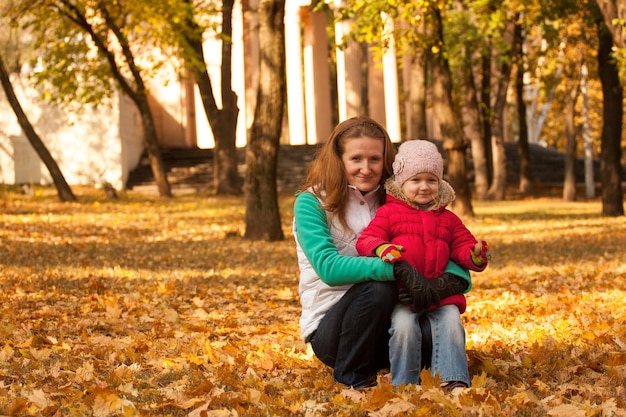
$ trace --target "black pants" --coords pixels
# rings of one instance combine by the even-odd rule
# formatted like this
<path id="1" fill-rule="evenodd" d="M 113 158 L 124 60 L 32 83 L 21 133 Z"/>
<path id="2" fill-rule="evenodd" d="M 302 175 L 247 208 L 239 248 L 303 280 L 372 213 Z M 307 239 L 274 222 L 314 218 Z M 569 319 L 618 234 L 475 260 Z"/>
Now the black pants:
<path id="1" fill-rule="evenodd" d="M 390 317 L 397 300 L 397 287 L 395 282 L 369 281 L 353 285 L 343 296 L 324 316 L 310 341 L 316 356 L 324 363 L 333 368 L 333 376 L 336 381 L 355 388 L 367 386 L 378 370 L 387 368 L 389 364 L 388 342 L 389 338 Z"/>

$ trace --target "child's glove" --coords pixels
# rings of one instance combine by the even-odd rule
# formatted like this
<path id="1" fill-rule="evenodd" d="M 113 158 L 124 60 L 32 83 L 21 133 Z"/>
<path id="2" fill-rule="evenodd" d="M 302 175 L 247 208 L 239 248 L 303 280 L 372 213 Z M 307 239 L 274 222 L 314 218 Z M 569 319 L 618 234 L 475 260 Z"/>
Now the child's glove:
<path id="1" fill-rule="evenodd" d="M 382 244 L 375 250 L 375 254 L 379 257 L 385 262 L 395 263 L 396 262 L 402 260 L 402 256 L 401 252 L 404 250 L 402 246 L 398 245 L 388 244 Z"/>
<path id="2" fill-rule="evenodd" d="M 489 248 L 487 242 L 483 240 L 482 242 L 478 242 L 474 247 L 471 252 L 471 257 L 474 264 L 478 266 L 481 266 L 487 263 L 491 260 L 491 256 Z"/>

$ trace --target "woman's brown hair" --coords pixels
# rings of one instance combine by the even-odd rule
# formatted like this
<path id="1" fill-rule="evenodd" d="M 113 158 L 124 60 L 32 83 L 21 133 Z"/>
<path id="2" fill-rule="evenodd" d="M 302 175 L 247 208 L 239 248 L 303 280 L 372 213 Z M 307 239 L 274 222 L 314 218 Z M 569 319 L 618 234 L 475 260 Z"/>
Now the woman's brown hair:
<path id="1" fill-rule="evenodd" d="M 365 137 L 382 140 L 384 145 L 383 156 L 383 170 L 380 182 L 381 187 L 377 191 L 379 203 L 383 205 L 385 198 L 385 190 L 382 185 L 393 173 L 392 166 L 396 152 L 387 132 L 379 123 L 369 117 L 361 116 L 348 119 L 337 125 L 326 142 L 319 148 L 315 157 L 311 164 L 305 183 L 299 190 L 311 190 L 322 201 L 322 208 L 337 218 L 342 225 L 347 228 L 345 213 L 346 204 L 348 197 L 348 184 L 342 158 L 346 142 L 351 139 Z"/>

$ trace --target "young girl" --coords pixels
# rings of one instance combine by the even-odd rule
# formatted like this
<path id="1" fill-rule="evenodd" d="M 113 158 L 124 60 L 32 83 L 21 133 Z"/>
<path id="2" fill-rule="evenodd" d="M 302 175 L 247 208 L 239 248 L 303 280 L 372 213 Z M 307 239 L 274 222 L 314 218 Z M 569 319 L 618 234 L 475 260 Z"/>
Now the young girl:
<path id="1" fill-rule="evenodd" d="M 469 386 L 469 375 L 465 350 L 465 334 L 460 317 L 466 307 L 465 296 L 460 292 L 444 298 L 437 297 L 437 288 L 443 284 L 437 280 L 444 272 L 449 260 L 466 269 L 480 271 L 486 268 L 489 256 L 487 244 L 478 242 L 457 216 L 445 208 L 456 197 L 453 188 L 443 180 L 443 159 L 433 142 L 421 140 L 411 140 L 401 145 L 393 163 L 394 176 L 386 181 L 387 199 L 357 240 L 356 248 L 360 255 L 371 256 L 377 255 L 388 262 L 406 261 L 424 277 L 421 285 L 409 289 L 412 293 L 408 301 L 413 306 L 397 305 L 392 317 L 390 362 L 393 384 L 418 383 L 421 366 L 420 349 L 409 350 L 408 346 L 421 346 L 421 333 L 418 316 L 427 313 L 433 331 L 440 332 L 450 344 L 434 344 L 432 356 L 432 374 L 438 373 L 449 388 L 460 386 Z M 424 294 L 430 292 L 434 295 L 424 302 Z"/>

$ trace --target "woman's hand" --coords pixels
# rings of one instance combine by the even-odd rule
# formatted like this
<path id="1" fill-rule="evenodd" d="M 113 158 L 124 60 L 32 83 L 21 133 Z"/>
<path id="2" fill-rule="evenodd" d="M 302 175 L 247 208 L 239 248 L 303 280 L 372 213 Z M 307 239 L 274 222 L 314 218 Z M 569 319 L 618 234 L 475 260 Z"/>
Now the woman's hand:
<path id="1" fill-rule="evenodd" d="M 412 297 L 414 311 L 422 311 L 427 310 L 432 304 L 439 306 L 440 300 L 436 290 L 434 280 L 428 280 L 422 275 L 407 263 L 403 261 L 394 263 L 394 275 L 399 282 L 409 291 Z"/>

